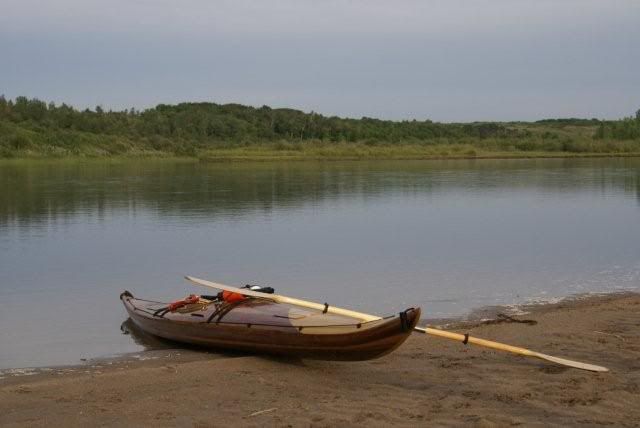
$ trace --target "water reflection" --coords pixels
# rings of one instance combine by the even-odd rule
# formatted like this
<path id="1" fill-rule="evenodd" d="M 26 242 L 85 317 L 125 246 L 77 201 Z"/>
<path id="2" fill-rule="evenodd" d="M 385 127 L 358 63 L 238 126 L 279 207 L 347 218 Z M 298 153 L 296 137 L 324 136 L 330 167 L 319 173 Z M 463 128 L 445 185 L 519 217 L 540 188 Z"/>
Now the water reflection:
<path id="1" fill-rule="evenodd" d="M 366 199 L 397 194 L 431 194 L 441 192 L 513 192 L 530 189 L 557 194 L 583 192 L 622 193 L 640 200 L 640 160 L 633 158 L 614 159 L 492 160 L 436 162 L 325 162 L 210 164 L 193 162 L 157 161 L 121 162 L 93 161 L 83 162 L 5 161 L 0 164 L 0 225 L 32 226 L 62 222 L 68 217 L 81 214 L 103 219 L 111 212 L 128 212 L 134 215 L 140 210 L 151 211 L 161 216 L 178 217 L 184 220 L 213 219 L 220 217 L 237 217 L 252 213 L 291 209 L 328 200 L 357 197 Z"/>
<path id="2" fill-rule="evenodd" d="M 121 325 L 120 328 L 122 334 L 129 335 L 134 342 L 145 349 L 172 349 L 176 347 L 176 343 L 158 337 L 147 333 L 141 329 L 128 317 Z"/>

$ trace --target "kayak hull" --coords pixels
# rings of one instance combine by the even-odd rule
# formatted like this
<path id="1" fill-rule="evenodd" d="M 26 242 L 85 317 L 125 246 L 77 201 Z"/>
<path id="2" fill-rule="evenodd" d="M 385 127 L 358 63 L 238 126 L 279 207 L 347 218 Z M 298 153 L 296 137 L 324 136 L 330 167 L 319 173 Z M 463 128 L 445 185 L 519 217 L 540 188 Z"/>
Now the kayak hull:
<path id="1" fill-rule="evenodd" d="M 216 349 L 283 355 L 314 359 L 353 361 L 377 358 L 391 352 L 403 343 L 411 333 L 420 317 L 420 308 L 407 309 L 398 315 L 374 321 L 362 322 L 356 319 L 259 299 L 250 299 L 233 305 L 215 304 L 187 313 L 165 312 L 161 309 L 168 304 L 160 302 L 151 302 L 133 297 L 129 291 L 121 294 L 121 299 L 133 323 L 147 333 L 169 340 Z"/>

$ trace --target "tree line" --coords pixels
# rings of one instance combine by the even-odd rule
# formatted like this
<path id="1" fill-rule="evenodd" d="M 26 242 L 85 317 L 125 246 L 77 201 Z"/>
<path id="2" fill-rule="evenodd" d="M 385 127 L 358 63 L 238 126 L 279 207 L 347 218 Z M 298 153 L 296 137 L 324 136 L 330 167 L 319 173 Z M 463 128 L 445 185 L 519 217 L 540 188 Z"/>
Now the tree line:
<path id="1" fill-rule="evenodd" d="M 150 150 L 192 155 L 198 150 L 285 142 L 288 147 L 304 142 L 335 143 L 357 143 L 370 145 L 433 144 L 459 143 L 476 145 L 491 144 L 495 147 L 520 150 L 562 150 L 575 144 L 575 138 L 562 130 L 579 127 L 587 131 L 579 135 L 581 147 L 592 149 L 593 144 L 584 139 L 613 141 L 640 140 L 640 109 L 635 116 L 613 121 L 603 121 L 596 119 L 548 119 L 532 123 L 515 122 L 511 123 L 482 122 L 464 123 L 441 123 L 428 120 L 414 120 L 394 121 L 363 117 L 359 119 L 343 118 L 284 108 L 254 107 L 237 104 L 196 103 L 162 104 L 142 110 L 132 108 L 119 111 L 105 110 L 99 106 L 82 110 L 66 104 L 48 103 L 35 98 L 19 97 L 10 100 L 0 95 L 0 156 L 26 150 L 43 151 L 51 153 L 83 154 L 82 148 L 92 148 L 97 153 L 113 154 Z"/>
<path id="2" fill-rule="evenodd" d="M 397 142 L 413 139 L 418 140 L 471 137 L 476 138 L 499 138 L 520 136 L 519 132 L 497 123 L 446 124 L 433 122 L 429 120 L 394 121 L 369 118 L 353 119 L 325 116 L 314 112 L 308 113 L 292 109 L 273 109 L 267 106 L 256 108 L 237 104 L 187 103 L 172 105 L 161 104 L 144 110 L 128 109 L 121 111 L 105 111 L 99 106 L 94 109 L 78 110 L 66 104 L 58 105 L 24 97 L 18 97 L 12 101 L 0 96 L 0 120 L 31 125 L 48 129 L 67 129 L 98 134 L 137 136 L 160 136 L 170 138 L 186 138 L 198 140 L 256 141 L 273 140 L 318 140 L 336 142 L 376 141 Z"/>

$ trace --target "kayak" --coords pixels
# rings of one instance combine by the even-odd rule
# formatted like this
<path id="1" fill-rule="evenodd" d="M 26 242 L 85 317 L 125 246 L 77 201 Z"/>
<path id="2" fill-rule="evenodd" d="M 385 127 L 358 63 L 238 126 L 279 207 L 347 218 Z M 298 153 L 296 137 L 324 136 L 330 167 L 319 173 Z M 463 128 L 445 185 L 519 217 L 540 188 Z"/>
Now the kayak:
<path id="1" fill-rule="evenodd" d="M 152 301 L 136 298 L 126 290 L 120 297 L 133 323 L 144 332 L 173 341 L 216 349 L 292 356 L 313 359 L 352 361 L 373 359 L 389 353 L 402 344 L 409 336 L 420 318 L 420 308 L 410 308 L 395 315 L 366 322 L 356 317 L 334 314 L 327 310 L 313 309 L 292 304 L 276 302 L 268 298 L 249 296 L 236 301 L 198 299 L 185 301 L 181 304 Z"/>

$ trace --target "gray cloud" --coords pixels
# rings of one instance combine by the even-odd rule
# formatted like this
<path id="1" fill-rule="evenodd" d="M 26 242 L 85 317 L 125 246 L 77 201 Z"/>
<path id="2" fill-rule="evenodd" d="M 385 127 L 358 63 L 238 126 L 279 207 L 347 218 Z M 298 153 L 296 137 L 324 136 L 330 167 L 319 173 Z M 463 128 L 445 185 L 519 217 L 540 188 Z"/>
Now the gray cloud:
<path id="1" fill-rule="evenodd" d="M 552 0 L 402 1 L 202 1 L 100 1 L 75 0 L 6 2 L 2 0 L 0 19 L 0 91 L 11 97 L 22 94 L 92 107 L 98 104 L 115 108 L 148 106 L 161 102 L 200 100 L 294 107 L 329 114 L 394 118 L 427 118 L 450 121 L 536 119 L 546 117 L 568 116 L 613 118 L 628 115 L 640 107 L 640 24 L 640 1 Z"/>

